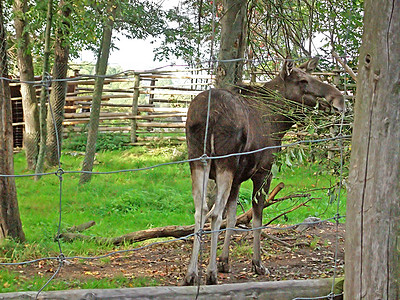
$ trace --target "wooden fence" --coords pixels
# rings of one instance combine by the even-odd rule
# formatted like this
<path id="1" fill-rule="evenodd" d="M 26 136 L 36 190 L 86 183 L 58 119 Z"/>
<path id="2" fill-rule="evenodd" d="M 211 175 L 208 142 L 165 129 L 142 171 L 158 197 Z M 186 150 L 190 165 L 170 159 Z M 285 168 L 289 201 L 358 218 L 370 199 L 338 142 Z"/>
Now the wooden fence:
<path id="1" fill-rule="evenodd" d="M 202 91 L 208 89 L 212 79 L 207 69 L 184 70 L 141 72 L 128 72 L 120 76 L 105 79 L 101 107 L 99 133 L 114 132 L 129 135 L 131 144 L 140 145 L 163 141 L 170 143 L 179 143 L 185 140 L 184 130 L 188 105 L 193 98 Z M 75 71 L 75 76 L 69 79 L 65 108 L 64 133 L 67 136 L 86 131 L 86 125 L 90 119 L 90 110 L 94 83 L 94 79 L 89 78 L 82 80 L 79 71 Z M 23 118 L 21 96 L 19 90 L 19 84 L 12 84 L 13 121 L 14 131 L 14 146 L 22 147 Z M 341 81 L 339 75 L 344 71 L 338 70 L 337 71 L 325 72 L 314 74 L 337 84 Z M 252 81 L 256 78 L 257 74 L 253 74 Z M 271 72 L 270 77 L 275 72 Z"/>
<path id="2" fill-rule="evenodd" d="M 211 76 L 206 74 L 206 70 L 175 70 L 172 71 L 134 72 L 130 74 L 105 80 L 101 106 L 99 133 L 116 132 L 128 134 L 132 145 L 140 145 L 154 142 L 167 141 L 171 143 L 181 142 L 185 140 L 184 131 L 187 109 L 190 102 L 197 94 L 208 88 Z M 94 80 L 82 80 L 70 81 L 68 85 L 73 85 L 75 93 L 66 98 L 66 108 L 64 124 L 65 128 L 64 132 L 69 135 L 75 132 L 84 132 L 90 119 L 90 109 Z"/>

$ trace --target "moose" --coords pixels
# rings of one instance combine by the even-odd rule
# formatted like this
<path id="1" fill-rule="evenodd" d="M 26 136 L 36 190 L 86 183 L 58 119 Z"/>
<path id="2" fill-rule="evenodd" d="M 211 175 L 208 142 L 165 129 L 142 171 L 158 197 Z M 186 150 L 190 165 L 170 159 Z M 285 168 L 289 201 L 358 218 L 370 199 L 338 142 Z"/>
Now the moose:
<path id="1" fill-rule="evenodd" d="M 271 146 L 280 146 L 285 133 L 299 120 L 301 115 L 289 116 L 283 113 L 293 106 L 306 107 L 315 107 L 320 98 L 324 98 L 326 105 L 341 111 L 345 110 L 344 96 L 334 86 L 324 83 L 310 74 L 318 64 L 318 59 L 313 58 L 296 68 L 292 60 L 285 60 L 279 75 L 261 87 L 247 86 L 231 89 L 212 89 L 202 92 L 193 99 L 188 111 L 186 126 L 186 134 L 189 159 L 198 158 L 205 154 L 210 158 L 224 155 L 247 152 Z M 260 249 L 260 238 L 262 222 L 262 214 L 265 197 L 268 193 L 272 176 L 270 171 L 274 160 L 274 153 L 280 150 L 268 148 L 262 151 L 244 155 L 234 155 L 216 159 L 194 160 L 190 162 L 192 190 L 195 208 L 195 234 L 203 227 L 207 219 L 211 217 L 211 245 L 209 261 L 206 274 L 206 284 L 217 284 L 217 271 L 230 272 L 229 257 L 229 247 L 232 230 L 236 223 L 237 200 L 241 183 L 251 178 L 253 185 L 252 197 L 253 215 L 253 246 L 252 269 L 256 274 L 262 275 L 270 273 L 262 263 Z M 200 240 L 195 237 L 191 257 L 183 285 L 195 285 L 198 279 L 198 258 L 200 247 Z M 215 202 L 210 211 L 207 205 L 205 187 L 209 179 L 215 180 L 217 188 Z M 224 210 L 226 210 L 226 230 L 222 253 L 217 262 L 217 240 Z"/>

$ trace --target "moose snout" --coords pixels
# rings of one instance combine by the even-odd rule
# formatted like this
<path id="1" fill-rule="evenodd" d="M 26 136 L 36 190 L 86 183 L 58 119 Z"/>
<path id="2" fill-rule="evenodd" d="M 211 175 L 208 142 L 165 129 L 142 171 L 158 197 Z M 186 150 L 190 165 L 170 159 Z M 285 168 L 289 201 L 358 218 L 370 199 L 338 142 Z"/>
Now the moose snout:
<path id="1" fill-rule="evenodd" d="M 326 97 L 326 99 L 330 105 L 331 105 L 339 112 L 345 112 L 346 110 L 345 102 L 344 97 L 342 94 L 337 94 L 339 95 L 330 96 Z"/>

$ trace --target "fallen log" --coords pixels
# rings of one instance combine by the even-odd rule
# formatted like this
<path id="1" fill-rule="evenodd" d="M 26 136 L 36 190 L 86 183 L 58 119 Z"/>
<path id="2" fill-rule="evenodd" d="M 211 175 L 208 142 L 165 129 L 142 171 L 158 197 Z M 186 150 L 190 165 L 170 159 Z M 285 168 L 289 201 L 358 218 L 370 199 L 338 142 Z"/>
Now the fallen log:
<path id="1" fill-rule="evenodd" d="M 143 230 L 130 233 L 117 237 L 111 238 L 88 236 L 80 233 L 68 232 L 61 233 L 59 237 L 60 238 L 67 242 L 71 242 L 76 239 L 88 241 L 95 241 L 100 244 L 109 244 L 118 245 L 126 243 L 133 243 L 143 241 L 150 239 L 168 237 L 181 238 L 193 234 L 194 230 L 194 225 L 181 226 L 171 225 L 170 226 L 160 227 Z M 264 208 L 284 200 L 296 197 L 303 197 L 308 195 L 299 195 L 287 196 L 276 200 L 275 197 L 284 186 L 284 184 L 280 183 L 273 189 L 268 198 L 264 203 Z M 245 224 L 249 224 L 252 218 L 252 208 L 237 217 L 236 226 Z M 210 222 L 204 225 L 204 231 L 210 231 L 211 229 Z M 226 221 L 225 219 L 221 225 L 221 229 L 226 228 Z"/>
<path id="2" fill-rule="evenodd" d="M 155 238 L 172 237 L 178 238 L 186 236 L 192 234 L 194 230 L 194 225 L 184 226 L 178 226 L 172 225 L 170 226 L 160 227 L 143 230 L 130 233 L 117 237 L 112 238 L 98 237 L 89 236 L 78 233 L 65 232 L 60 234 L 60 238 L 67 242 L 71 242 L 76 239 L 88 241 L 95 241 L 100 244 L 108 244 L 119 245 L 125 243 L 133 243 Z"/>

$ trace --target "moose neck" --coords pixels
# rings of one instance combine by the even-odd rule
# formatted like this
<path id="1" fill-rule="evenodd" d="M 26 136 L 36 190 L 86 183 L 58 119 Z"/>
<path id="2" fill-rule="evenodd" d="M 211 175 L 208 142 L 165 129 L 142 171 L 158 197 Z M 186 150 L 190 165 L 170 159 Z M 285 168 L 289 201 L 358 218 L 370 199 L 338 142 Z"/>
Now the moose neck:
<path id="1" fill-rule="evenodd" d="M 264 83 L 263 87 L 267 89 L 279 92 L 282 96 L 284 93 L 284 82 L 280 76 L 276 76 L 276 77 L 269 81 L 265 83 Z"/>
<path id="2" fill-rule="evenodd" d="M 269 98 L 265 104 L 265 109 L 263 106 L 263 117 L 264 121 L 267 125 L 270 136 L 280 144 L 283 137 L 288 130 L 296 123 L 295 116 L 288 116 L 290 105 L 286 101 L 278 98 L 285 97 L 285 90 L 284 81 L 278 76 L 263 85 L 263 89 L 280 95 L 277 97 L 267 97 Z"/>

